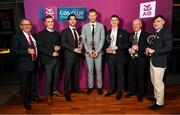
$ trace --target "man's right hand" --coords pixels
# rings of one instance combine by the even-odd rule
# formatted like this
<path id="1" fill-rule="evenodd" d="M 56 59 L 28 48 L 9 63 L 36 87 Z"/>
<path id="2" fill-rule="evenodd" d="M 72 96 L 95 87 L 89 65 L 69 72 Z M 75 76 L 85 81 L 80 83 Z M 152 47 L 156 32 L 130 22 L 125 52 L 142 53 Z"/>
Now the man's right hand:
<path id="1" fill-rule="evenodd" d="M 82 53 L 82 52 L 80 48 L 76 48 L 75 47 L 74 52 L 79 54 Z"/>
<path id="2" fill-rule="evenodd" d="M 59 53 L 57 52 L 53 52 L 53 57 L 55 57 L 59 56 Z"/>
<path id="3" fill-rule="evenodd" d="M 31 48 L 28 48 L 28 54 L 32 55 L 35 54 L 35 50 Z"/>

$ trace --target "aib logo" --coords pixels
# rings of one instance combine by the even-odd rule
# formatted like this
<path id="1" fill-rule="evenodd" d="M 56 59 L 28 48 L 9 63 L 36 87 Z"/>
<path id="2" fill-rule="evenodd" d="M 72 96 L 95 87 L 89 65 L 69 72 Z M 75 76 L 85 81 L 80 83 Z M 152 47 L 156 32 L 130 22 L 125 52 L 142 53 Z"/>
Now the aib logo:
<path id="1" fill-rule="evenodd" d="M 140 6 L 140 18 L 154 17 L 155 15 L 156 1 L 152 1 L 152 2 L 141 3 Z"/>

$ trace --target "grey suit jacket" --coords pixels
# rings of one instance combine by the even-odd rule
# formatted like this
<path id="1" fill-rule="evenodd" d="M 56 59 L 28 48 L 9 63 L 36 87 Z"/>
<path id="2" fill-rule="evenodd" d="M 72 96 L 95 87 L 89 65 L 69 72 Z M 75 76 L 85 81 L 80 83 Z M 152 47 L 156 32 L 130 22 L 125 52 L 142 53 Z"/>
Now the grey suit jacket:
<path id="1" fill-rule="evenodd" d="M 104 43 L 105 37 L 105 33 L 103 25 L 97 22 L 96 23 L 95 30 L 94 39 L 95 45 L 94 43 L 95 47 L 95 50 L 99 52 L 101 54 L 103 54 L 103 51 L 102 51 Z M 82 30 L 82 35 L 85 49 L 86 53 L 86 55 L 88 51 L 92 49 L 92 44 L 91 46 L 92 40 L 92 34 L 91 29 L 90 25 L 91 27 L 90 23 L 86 23 L 88 24 L 83 25 Z"/>

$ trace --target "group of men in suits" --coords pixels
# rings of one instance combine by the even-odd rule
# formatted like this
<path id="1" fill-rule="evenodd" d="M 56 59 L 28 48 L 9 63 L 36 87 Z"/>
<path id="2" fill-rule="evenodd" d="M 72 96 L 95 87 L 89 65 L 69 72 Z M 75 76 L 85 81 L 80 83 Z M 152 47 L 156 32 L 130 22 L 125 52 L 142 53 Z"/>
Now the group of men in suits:
<path id="1" fill-rule="evenodd" d="M 61 35 L 56 31 L 54 29 L 54 19 L 50 16 L 45 16 L 45 23 L 46 29 L 38 33 L 37 38 L 37 42 L 31 34 L 32 25 L 30 20 L 26 19 L 22 19 L 20 26 L 22 31 L 13 37 L 11 47 L 12 53 L 18 56 L 18 70 L 20 71 L 21 79 L 21 96 L 23 97 L 24 107 L 27 109 L 31 109 L 30 99 L 31 100 L 39 102 L 42 100 L 38 98 L 36 87 L 36 80 L 34 73 L 38 56 L 44 66 L 46 75 L 46 100 L 47 104 L 52 105 L 53 103 L 52 98 L 53 94 L 59 96 L 60 94 L 58 90 L 58 79 L 60 64 L 61 66 L 60 56 L 63 50 L 64 63 L 65 67 L 64 90 L 65 99 L 68 101 L 72 100 L 70 95 L 71 91 L 78 93 L 82 92 L 79 87 L 78 83 L 79 79 L 80 63 L 80 58 L 83 51 L 84 50 L 88 71 L 88 88 L 87 93 L 89 96 L 92 92 L 94 87 L 94 66 L 96 71 L 96 79 L 98 91 L 98 96 L 103 94 L 102 86 L 103 84 L 102 71 L 102 55 L 105 54 L 109 69 L 109 88 L 105 96 L 110 96 L 115 93 L 117 85 L 117 92 L 116 99 L 118 100 L 122 98 L 125 75 L 124 76 L 125 65 L 128 61 L 128 52 L 131 57 L 129 61 L 128 78 L 128 93 L 124 96 L 128 98 L 137 93 L 137 101 L 143 101 L 145 81 L 145 69 L 147 62 L 147 56 L 150 56 L 150 72 L 152 84 L 154 85 L 154 90 L 155 98 L 150 100 L 156 100 L 155 104 L 149 107 L 149 109 L 159 109 L 163 108 L 164 102 L 164 83 L 162 81 L 167 64 L 167 56 L 172 47 L 172 35 L 164 28 L 165 20 L 163 16 L 159 15 L 154 17 L 153 24 L 154 28 L 158 33 L 154 36 L 155 40 L 151 46 L 147 44 L 148 33 L 142 30 L 142 23 L 140 19 L 134 19 L 132 22 L 133 31 L 130 38 L 126 30 L 119 28 L 120 18 L 116 15 L 112 15 L 110 18 L 111 29 L 105 32 L 103 25 L 96 21 L 98 15 L 96 9 L 90 9 L 88 13 L 89 22 L 82 27 L 82 32 L 79 31 L 76 26 L 77 22 L 77 16 L 71 13 L 68 17 L 68 27 L 62 30 Z"/>

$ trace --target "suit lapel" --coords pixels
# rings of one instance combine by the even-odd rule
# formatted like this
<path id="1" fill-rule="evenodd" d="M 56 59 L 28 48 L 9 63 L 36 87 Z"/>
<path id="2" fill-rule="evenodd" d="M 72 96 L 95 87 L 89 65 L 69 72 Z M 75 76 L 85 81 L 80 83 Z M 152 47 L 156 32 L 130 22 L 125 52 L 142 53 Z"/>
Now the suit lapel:
<path id="1" fill-rule="evenodd" d="M 70 36 L 70 38 L 74 45 L 75 45 L 74 37 L 72 32 L 70 28 L 68 28 L 68 32 Z"/>
<path id="2" fill-rule="evenodd" d="M 24 41 L 23 44 L 24 42 L 26 46 L 30 47 L 31 46 L 28 41 L 23 32 L 21 33 L 22 39 Z"/>
<path id="3" fill-rule="evenodd" d="M 90 36 L 92 39 L 92 34 L 90 22 L 87 26 L 87 28 L 89 31 Z"/>

